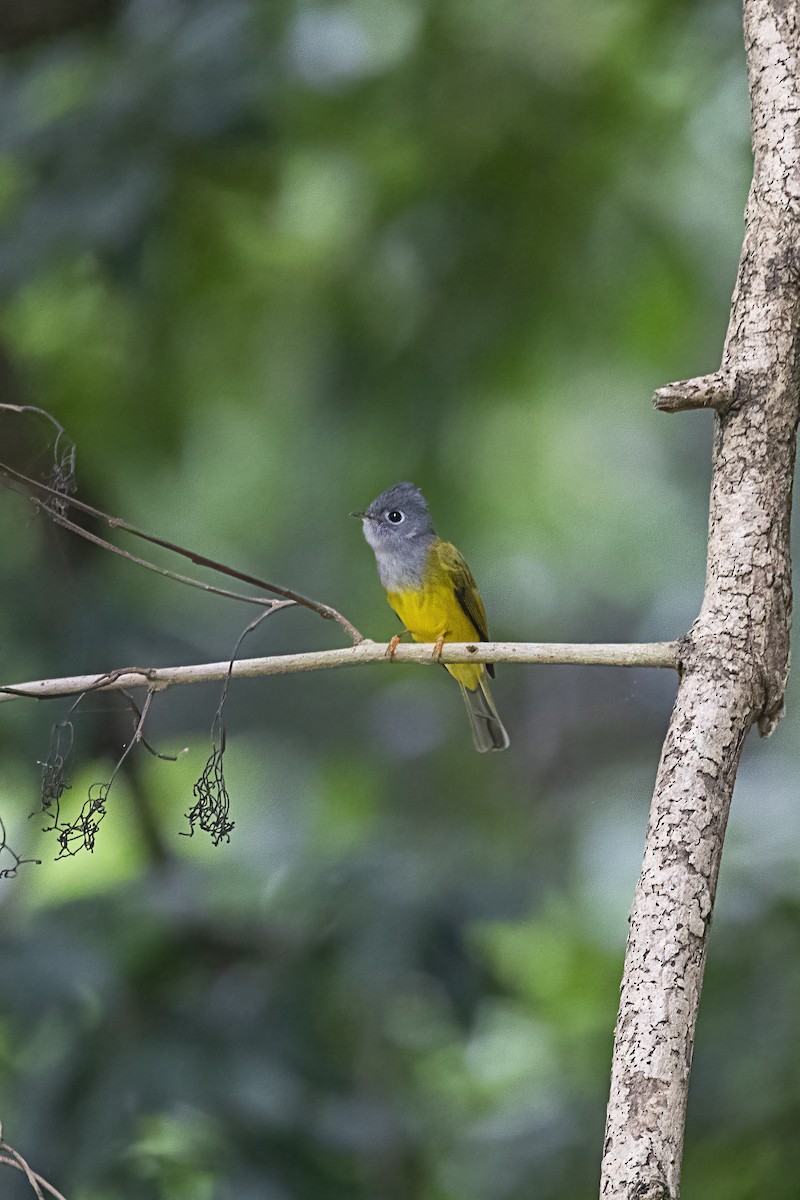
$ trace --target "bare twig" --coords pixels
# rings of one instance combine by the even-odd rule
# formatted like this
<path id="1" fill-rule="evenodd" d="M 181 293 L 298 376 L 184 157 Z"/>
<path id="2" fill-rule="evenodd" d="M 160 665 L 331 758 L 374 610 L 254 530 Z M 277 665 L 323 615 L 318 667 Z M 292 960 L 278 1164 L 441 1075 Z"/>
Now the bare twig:
<path id="1" fill-rule="evenodd" d="M 363 639 L 358 645 L 341 649 L 164 668 L 123 668 L 107 673 L 33 681 L 0 687 L 0 703 L 23 698 L 47 699 L 94 691 L 113 691 L 145 686 L 154 692 L 174 686 L 220 681 L 229 678 L 248 678 L 327 669 L 359 664 L 383 662 L 433 664 L 435 645 L 398 645 L 391 661 L 387 657 L 388 644 Z M 502 663 L 596 665 L 678 669 L 681 643 L 675 642 L 600 644 L 527 643 L 487 642 L 483 643 L 445 643 L 441 656 L 442 663 Z"/>
<path id="2" fill-rule="evenodd" d="M 153 757 L 163 761 L 174 762 L 178 760 L 178 755 L 172 755 L 166 754 L 155 749 L 140 731 L 139 741 L 143 748 Z M 133 711 L 136 715 L 141 727 L 143 720 L 143 713 L 136 701 L 129 693 L 123 690 L 122 694 Z"/>
<path id="3" fill-rule="evenodd" d="M 94 534 L 69 519 L 49 502 L 23 493 L 44 513 L 57 524 L 99 547 L 162 576 L 208 593 L 264 607 L 264 597 L 251 596 L 215 586 L 160 566 L 133 554 Z M 49 487 L 44 490 L 56 496 L 63 494 Z M 73 499 L 69 499 L 70 506 L 74 506 L 78 503 Z M 0 464 L 0 470 L 5 470 Z"/>
<path id="4" fill-rule="evenodd" d="M 0 404 L 0 410 L 22 414 L 23 413 L 33 413 L 43 417 L 53 426 L 56 431 L 57 437 L 67 437 L 65 430 L 53 415 L 46 410 L 37 406 L 16 404 L 4 402 Z"/>
<path id="5" fill-rule="evenodd" d="M 362 641 L 362 636 L 352 623 L 333 607 L 277 584 L 266 581 L 172 542 L 144 532 L 123 519 L 114 517 L 71 496 L 67 497 L 60 491 L 25 475 L 6 464 L 0 462 L 0 471 L 8 481 L 6 485 L 27 495 L 43 512 L 65 528 L 101 547 L 160 574 L 205 590 L 263 606 L 263 599 L 228 592 L 175 573 L 132 555 L 70 521 L 43 500 L 45 496 L 56 497 L 62 503 L 66 501 L 68 505 L 109 525 L 188 559 L 198 565 L 244 582 L 315 612 L 324 619 L 336 621 L 347 633 L 355 645 Z"/>
<path id="6" fill-rule="evenodd" d="M 66 1200 L 63 1194 L 36 1172 L 32 1170 L 22 1155 L 6 1142 L 2 1133 L 2 1125 L 0 1122 L 0 1163 L 14 1167 L 25 1175 L 34 1193 L 38 1200 L 45 1200 L 42 1188 L 55 1200 Z"/>
<path id="7" fill-rule="evenodd" d="M 12 1166 L 23 1172 L 28 1180 L 34 1193 L 38 1200 L 44 1200 L 44 1196 L 35 1175 L 24 1161 L 13 1153 L 7 1154 L 0 1153 L 0 1163 Z"/>

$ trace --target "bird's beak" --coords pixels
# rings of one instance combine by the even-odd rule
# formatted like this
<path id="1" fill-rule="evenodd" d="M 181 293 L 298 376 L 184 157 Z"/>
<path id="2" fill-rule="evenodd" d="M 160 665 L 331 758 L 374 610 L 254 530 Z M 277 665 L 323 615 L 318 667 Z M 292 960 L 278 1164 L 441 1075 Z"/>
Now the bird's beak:
<path id="1" fill-rule="evenodd" d="M 363 512 L 352 512 L 348 515 L 360 519 L 375 519 L 368 514 Z"/>

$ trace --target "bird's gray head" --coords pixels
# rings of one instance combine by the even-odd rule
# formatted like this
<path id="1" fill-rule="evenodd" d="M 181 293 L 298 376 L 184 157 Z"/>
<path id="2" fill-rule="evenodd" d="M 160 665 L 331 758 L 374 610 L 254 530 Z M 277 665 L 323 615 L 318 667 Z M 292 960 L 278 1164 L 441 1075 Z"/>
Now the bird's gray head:
<path id="1" fill-rule="evenodd" d="M 428 548 L 435 536 L 426 501 L 420 490 L 410 483 L 404 482 L 395 485 L 377 497 L 364 512 L 351 514 L 362 519 L 364 536 L 376 554 L 381 578 L 389 591 L 394 585 L 408 585 L 421 576 Z"/>

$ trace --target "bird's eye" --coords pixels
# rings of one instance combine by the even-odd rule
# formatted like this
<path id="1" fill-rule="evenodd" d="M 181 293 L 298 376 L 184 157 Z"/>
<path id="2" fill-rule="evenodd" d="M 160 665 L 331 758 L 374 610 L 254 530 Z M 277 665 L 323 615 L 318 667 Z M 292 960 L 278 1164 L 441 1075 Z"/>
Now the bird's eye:
<path id="1" fill-rule="evenodd" d="M 393 524 L 400 524 L 404 519 L 404 514 L 397 510 L 391 510 L 387 512 L 387 520 Z"/>

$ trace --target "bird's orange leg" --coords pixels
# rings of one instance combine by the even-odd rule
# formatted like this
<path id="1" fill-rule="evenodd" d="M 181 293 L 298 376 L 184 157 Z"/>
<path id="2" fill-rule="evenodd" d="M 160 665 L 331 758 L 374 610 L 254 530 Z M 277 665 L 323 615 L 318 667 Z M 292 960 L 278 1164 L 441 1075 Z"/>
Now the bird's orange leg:
<path id="1" fill-rule="evenodd" d="M 445 639 L 445 635 L 443 634 L 437 638 L 432 656 L 435 661 L 439 662 L 441 659 Z"/>
<path id="2" fill-rule="evenodd" d="M 400 643 L 402 635 L 394 635 L 391 639 L 388 645 L 385 656 L 391 660 L 393 660 L 397 647 Z"/>

